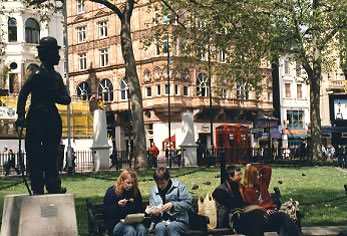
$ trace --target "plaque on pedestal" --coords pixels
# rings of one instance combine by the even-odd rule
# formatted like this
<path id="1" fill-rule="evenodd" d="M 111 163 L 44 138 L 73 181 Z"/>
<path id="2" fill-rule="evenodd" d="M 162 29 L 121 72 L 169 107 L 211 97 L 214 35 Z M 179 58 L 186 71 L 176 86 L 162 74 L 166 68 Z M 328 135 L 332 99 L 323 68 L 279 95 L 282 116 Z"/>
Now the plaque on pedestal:
<path id="1" fill-rule="evenodd" d="M 5 195 L 2 221 L 1 232 L 0 236 L 44 236 L 48 235 L 53 236 L 78 236 L 74 200 L 72 194 L 48 194 L 46 195 L 36 195 L 32 196 L 24 195 Z"/>

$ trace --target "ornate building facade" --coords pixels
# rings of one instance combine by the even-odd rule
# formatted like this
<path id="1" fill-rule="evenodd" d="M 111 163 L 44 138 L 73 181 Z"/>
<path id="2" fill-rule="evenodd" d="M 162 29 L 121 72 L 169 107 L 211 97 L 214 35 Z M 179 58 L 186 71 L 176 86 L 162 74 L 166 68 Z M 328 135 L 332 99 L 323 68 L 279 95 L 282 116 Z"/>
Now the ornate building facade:
<path id="1" fill-rule="evenodd" d="M 41 22 L 39 11 L 27 7 L 20 1 L 1 1 L 0 6 L 4 13 L 0 15 L 0 83 L 1 95 L 0 107 L 1 111 L 0 116 L 1 123 L 0 130 L 0 137 L 4 138 L 17 136 L 14 127 L 14 121 L 16 113 L 16 98 L 26 78 L 29 74 L 32 68 L 38 67 L 40 63 L 38 57 L 36 46 L 38 45 L 40 38 L 50 35 L 57 38 L 58 44 L 63 46 L 63 27 L 62 22 L 63 18 L 61 14 L 51 14 L 50 21 Z M 56 69 L 63 75 L 64 49 L 61 49 L 60 54 L 62 58 Z"/>
<path id="2" fill-rule="evenodd" d="M 271 68 L 269 63 L 264 63 L 261 68 L 267 76 L 261 83 L 263 89 L 259 92 L 249 89 L 245 83 L 234 83 L 229 86 L 219 85 L 217 76 L 208 77 L 209 71 L 196 64 L 182 62 L 179 43 L 171 50 L 169 90 L 167 67 L 167 56 L 154 41 L 145 51 L 142 42 L 147 34 L 151 33 L 150 29 L 153 25 L 152 20 L 155 15 L 154 10 L 139 2 L 134 9 L 131 21 L 133 46 L 142 93 L 147 145 L 154 141 L 162 151 L 168 138 L 168 93 L 170 89 L 170 107 L 171 141 L 178 147 L 182 141 L 181 133 L 181 117 L 183 112 L 188 111 L 192 112 L 194 119 L 195 139 L 199 139 L 207 148 L 211 145 L 232 145 L 240 141 L 241 136 L 231 130 L 240 130 L 240 127 L 251 128 L 253 124 L 253 119 L 260 114 L 269 115 L 273 113 Z M 130 107 L 128 102 L 127 83 L 123 58 L 121 53 L 120 36 L 120 22 L 116 15 L 102 5 L 86 1 L 72 1 L 68 2 L 68 33 L 69 43 L 70 93 L 86 100 L 92 94 L 97 94 L 102 97 L 108 114 L 108 123 L 110 134 L 114 136 L 117 150 L 125 150 L 131 137 L 129 117 Z M 209 96 L 212 89 L 212 109 L 210 109 L 210 101 Z M 247 145 L 251 145 L 251 138 L 241 138 L 248 141 Z M 223 58 L 218 58 L 219 62 L 223 64 Z M 213 124 L 212 131 L 210 122 L 212 117 Z M 211 143 L 211 132 L 214 136 Z M 251 135 L 246 131 L 244 135 Z M 226 137 L 226 142 L 221 140 Z"/>

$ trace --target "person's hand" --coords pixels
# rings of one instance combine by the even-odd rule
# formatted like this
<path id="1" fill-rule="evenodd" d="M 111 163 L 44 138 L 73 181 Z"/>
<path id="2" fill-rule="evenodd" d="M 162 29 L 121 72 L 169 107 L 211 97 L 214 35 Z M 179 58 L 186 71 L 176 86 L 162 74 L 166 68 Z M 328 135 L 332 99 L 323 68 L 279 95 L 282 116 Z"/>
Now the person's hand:
<path id="1" fill-rule="evenodd" d="M 156 216 L 157 216 L 161 213 L 161 209 L 157 207 L 152 207 L 151 211 L 150 209 L 150 214 Z"/>
<path id="2" fill-rule="evenodd" d="M 274 213 L 276 213 L 274 212 L 276 211 L 269 209 L 265 212 L 269 215 L 270 215 Z"/>
<path id="3" fill-rule="evenodd" d="M 123 200 L 119 200 L 118 204 L 120 207 L 124 207 L 126 204 L 128 200 L 126 199 L 121 199 Z"/>
<path id="4" fill-rule="evenodd" d="M 167 203 L 166 204 L 162 206 L 162 210 L 163 212 L 167 212 L 170 211 L 173 206 L 173 203 L 171 202 Z"/>

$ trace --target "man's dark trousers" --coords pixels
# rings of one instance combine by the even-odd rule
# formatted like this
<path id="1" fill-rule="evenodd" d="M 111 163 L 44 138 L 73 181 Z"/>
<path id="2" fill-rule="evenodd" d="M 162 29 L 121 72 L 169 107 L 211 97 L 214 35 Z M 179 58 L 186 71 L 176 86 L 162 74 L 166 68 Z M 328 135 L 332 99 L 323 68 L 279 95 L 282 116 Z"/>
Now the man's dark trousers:
<path id="1" fill-rule="evenodd" d="M 58 146 L 60 143 L 62 132 L 62 125 L 60 116 L 56 108 L 54 107 L 45 111 L 35 112 L 29 112 L 27 119 L 27 128 L 25 140 L 25 145 L 28 161 L 29 159 L 29 166 L 31 185 L 34 194 L 43 194 L 45 184 L 48 193 L 58 193 L 61 187 L 61 181 L 59 177 L 57 164 L 58 150 Z"/>

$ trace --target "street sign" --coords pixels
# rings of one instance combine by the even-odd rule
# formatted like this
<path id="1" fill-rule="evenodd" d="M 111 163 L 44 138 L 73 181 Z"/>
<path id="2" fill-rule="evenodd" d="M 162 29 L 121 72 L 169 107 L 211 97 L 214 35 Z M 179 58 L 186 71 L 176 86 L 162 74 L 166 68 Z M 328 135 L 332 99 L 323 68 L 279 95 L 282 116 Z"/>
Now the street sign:
<path id="1" fill-rule="evenodd" d="M 256 133 L 264 133 L 264 128 L 252 128 L 250 129 L 251 133 L 255 134 Z"/>

